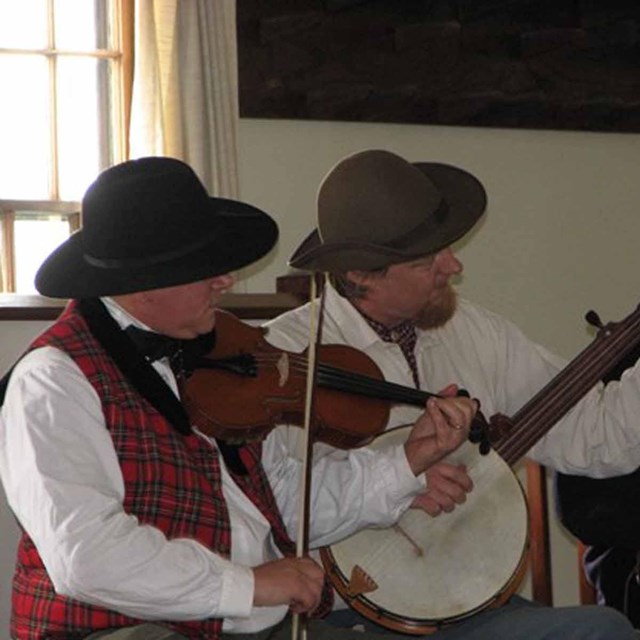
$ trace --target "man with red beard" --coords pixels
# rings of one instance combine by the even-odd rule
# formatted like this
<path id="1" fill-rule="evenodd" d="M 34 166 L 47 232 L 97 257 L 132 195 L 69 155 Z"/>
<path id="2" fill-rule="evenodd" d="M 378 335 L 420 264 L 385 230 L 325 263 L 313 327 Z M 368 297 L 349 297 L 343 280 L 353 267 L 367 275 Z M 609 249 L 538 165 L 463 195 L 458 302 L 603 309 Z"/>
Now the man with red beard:
<path id="1" fill-rule="evenodd" d="M 386 382 L 429 391 L 448 389 L 453 384 L 479 399 L 484 416 L 513 415 L 566 365 L 564 361 L 528 339 L 513 323 L 467 300 L 457 298 L 450 281 L 464 269 L 450 246 L 471 230 L 485 212 L 486 194 L 482 184 L 468 172 L 454 166 L 429 162 L 411 163 L 391 152 L 370 149 L 344 158 L 325 176 L 317 195 L 318 225 L 294 253 L 289 263 L 294 268 L 328 274 L 321 321 L 321 339 L 324 344 L 346 344 L 366 353 L 378 365 Z M 615 390 L 598 385 L 528 452 L 540 463 L 565 472 L 604 477 L 634 470 L 640 464 L 640 434 L 632 417 L 640 412 L 640 371 L 636 366 Z M 586 638 L 604 629 L 601 623 L 586 620 L 591 609 L 584 607 L 556 609 L 533 606 L 517 596 L 500 607 L 464 616 L 429 637 L 452 639 Z M 446 514 L 440 521 L 466 510 L 481 490 L 477 469 L 449 458 L 427 471 L 428 489 L 418 503 L 431 516 Z M 308 345 L 312 319 L 319 306 L 311 302 L 268 323 L 267 340 L 285 350 L 300 351 Z M 398 403 L 391 410 L 387 428 L 413 423 L 417 408 Z M 502 555 L 499 524 L 487 536 L 478 536 L 475 556 L 489 553 L 487 537 L 498 539 L 496 553 Z M 346 610 L 331 614 L 338 625 L 354 623 L 354 612 Z M 299 430 L 284 426 L 291 450 L 299 450 Z M 473 571 L 465 570 L 456 552 L 450 561 L 461 573 L 461 581 L 471 580 Z M 342 454 L 323 445 L 316 445 L 315 456 Z M 366 601 L 355 609 L 366 615 Z M 460 527 L 471 526 L 471 518 Z"/>

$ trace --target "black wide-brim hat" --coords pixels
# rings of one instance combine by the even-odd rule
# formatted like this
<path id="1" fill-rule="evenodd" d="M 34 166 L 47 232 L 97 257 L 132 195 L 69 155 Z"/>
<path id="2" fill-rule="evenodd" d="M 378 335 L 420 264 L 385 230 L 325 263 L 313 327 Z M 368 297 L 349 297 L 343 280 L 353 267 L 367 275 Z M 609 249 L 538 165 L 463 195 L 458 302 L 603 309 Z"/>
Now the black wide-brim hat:
<path id="1" fill-rule="evenodd" d="M 278 227 L 269 215 L 255 207 L 238 201 L 210 196 L 193 170 L 181 160 L 164 157 L 150 157 L 125 162 L 105 170 L 88 189 L 82 201 L 82 227 L 49 255 L 36 274 L 35 286 L 42 295 L 59 298 L 74 298 L 116 295 L 180 285 L 227 273 L 248 265 L 265 255 L 274 245 L 278 236 Z"/>
<path id="2" fill-rule="evenodd" d="M 375 270 L 435 253 L 457 241 L 473 227 L 485 211 L 487 200 L 485 189 L 478 179 L 467 171 L 448 164 L 428 162 L 411 163 L 397 155 L 383 150 L 367 150 L 349 156 L 335 165 L 321 182 L 317 198 L 317 227 L 298 247 L 288 262 L 292 267 L 310 271 L 345 272 L 351 270 Z"/>

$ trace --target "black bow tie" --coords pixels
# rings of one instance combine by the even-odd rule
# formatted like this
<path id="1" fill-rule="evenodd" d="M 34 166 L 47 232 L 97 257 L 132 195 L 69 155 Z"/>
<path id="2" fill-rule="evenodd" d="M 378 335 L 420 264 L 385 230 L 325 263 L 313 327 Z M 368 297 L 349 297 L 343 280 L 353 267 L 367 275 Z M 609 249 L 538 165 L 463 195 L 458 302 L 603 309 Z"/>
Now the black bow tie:
<path id="1" fill-rule="evenodd" d="M 215 343 L 215 331 L 205 334 L 193 339 L 183 340 L 144 330 L 132 325 L 125 329 L 125 332 L 134 343 L 139 353 L 151 362 L 167 357 L 170 361 L 170 365 L 176 374 L 184 372 L 188 375 L 196 366 L 199 359 L 210 352 L 213 348 Z"/>
<path id="2" fill-rule="evenodd" d="M 183 341 L 157 333 L 141 329 L 132 325 L 126 328 L 125 332 L 134 343 L 138 351 L 147 359 L 152 362 L 165 357 L 172 358 L 176 356 L 181 350 Z"/>

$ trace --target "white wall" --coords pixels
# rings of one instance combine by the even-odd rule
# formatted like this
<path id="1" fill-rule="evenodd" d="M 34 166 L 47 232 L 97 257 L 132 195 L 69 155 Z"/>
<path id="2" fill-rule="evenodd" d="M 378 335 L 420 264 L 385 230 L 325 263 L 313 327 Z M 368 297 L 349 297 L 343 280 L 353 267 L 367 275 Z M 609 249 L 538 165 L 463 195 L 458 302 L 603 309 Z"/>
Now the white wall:
<path id="1" fill-rule="evenodd" d="M 636 211 L 640 198 L 640 136 L 634 135 L 390 125 L 264 120 L 242 120 L 240 128 L 240 159 L 242 198 L 269 211 L 280 223 L 281 236 L 277 251 L 246 273 L 237 290 L 253 292 L 275 291 L 275 277 L 286 272 L 286 259 L 315 224 L 315 193 L 322 176 L 343 155 L 366 148 L 386 148 L 413 160 L 432 160 L 459 164 L 479 176 L 489 193 L 489 213 L 468 242 L 459 248 L 459 255 L 467 267 L 459 289 L 470 298 L 512 318 L 532 337 L 569 358 L 592 339 L 584 327 L 583 314 L 592 307 L 599 311 L 604 320 L 619 320 L 637 305 L 640 255 L 635 245 L 640 235 L 640 217 Z M 555 598 L 557 604 L 577 603 L 576 560 L 573 542 L 555 525 L 552 531 Z M 0 640 L 8 640 L 8 599 L 16 528 L 4 504 L 0 504 Z M 0 371 L 4 371 L 27 342 L 45 323 L 0 323 Z"/>

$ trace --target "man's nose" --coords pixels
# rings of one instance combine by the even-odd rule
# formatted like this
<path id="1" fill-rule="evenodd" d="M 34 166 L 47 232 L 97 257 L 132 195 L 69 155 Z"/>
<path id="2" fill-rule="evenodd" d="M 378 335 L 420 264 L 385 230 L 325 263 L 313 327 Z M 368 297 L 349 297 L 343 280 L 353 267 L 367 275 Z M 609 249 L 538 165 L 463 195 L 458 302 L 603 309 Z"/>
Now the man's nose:
<path id="1" fill-rule="evenodd" d="M 443 273 L 450 275 L 455 275 L 461 273 L 463 270 L 463 264 L 457 257 L 454 252 L 449 246 L 437 253 L 436 259 L 438 267 Z"/>

